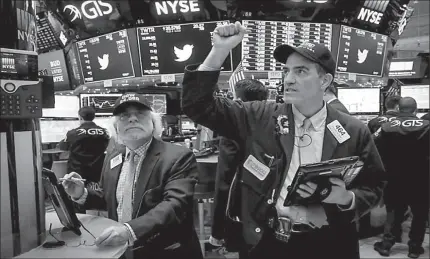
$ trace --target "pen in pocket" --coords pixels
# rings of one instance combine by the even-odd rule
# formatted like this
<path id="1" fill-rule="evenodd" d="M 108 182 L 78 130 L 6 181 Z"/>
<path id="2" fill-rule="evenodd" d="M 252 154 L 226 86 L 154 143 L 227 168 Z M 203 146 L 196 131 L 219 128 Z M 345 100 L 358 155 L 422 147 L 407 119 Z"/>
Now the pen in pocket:
<path id="1" fill-rule="evenodd" d="M 270 156 L 266 154 L 264 154 L 265 156 L 266 157 L 270 159 L 269 162 L 268 166 L 270 166 L 268 167 L 272 166 L 274 160 L 274 156 Z"/>

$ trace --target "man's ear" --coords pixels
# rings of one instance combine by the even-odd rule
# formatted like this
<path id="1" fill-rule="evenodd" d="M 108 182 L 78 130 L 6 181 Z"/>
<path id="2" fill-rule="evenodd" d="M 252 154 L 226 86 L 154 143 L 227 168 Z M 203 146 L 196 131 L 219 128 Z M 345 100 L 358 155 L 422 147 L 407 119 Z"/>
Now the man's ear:
<path id="1" fill-rule="evenodd" d="M 334 79 L 332 74 L 328 73 L 327 73 L 322 77 L 321 82 L 321 87 L 324 93 L 326 90 L 331 84 L 333 80 Z"/>

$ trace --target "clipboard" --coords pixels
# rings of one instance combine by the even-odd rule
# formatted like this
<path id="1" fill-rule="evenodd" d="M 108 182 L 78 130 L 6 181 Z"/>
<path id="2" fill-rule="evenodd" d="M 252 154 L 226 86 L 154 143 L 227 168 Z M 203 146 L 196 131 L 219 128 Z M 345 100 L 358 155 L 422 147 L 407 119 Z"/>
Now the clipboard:
<path id="1" fill-rule="evenodd" d="M 328 160 L 317 163 L 300 165 L 291 184 L 287 189 L 288 193 L 285 202 L 285 206 L 302 205 L 316 203 L 321 203 L 321 198 L 319 192 L 325 188 L 330 188 L 331 184 L 328 179 L 334 177 L 344 180 L 347 189 L 348 188 L 360 171 L 363 166 L 363 162 L 359 160 L 359 156 L 352 156 L 343 158 Z M 313 182 L 318 185 L 317 189 L 311 197 L 307 198 L 302 198 L 297 192 L 298 186 L 307 182 Z"/>

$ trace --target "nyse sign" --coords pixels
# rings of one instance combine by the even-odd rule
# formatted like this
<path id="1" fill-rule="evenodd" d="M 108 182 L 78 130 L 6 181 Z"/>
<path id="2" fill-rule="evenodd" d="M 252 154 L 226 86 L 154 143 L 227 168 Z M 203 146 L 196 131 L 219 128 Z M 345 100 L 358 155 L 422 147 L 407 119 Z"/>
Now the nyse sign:
<path id="1" fill-rule="evenodd" d="M 380 22 L 383 15 L 383 13 L 382 13 L 364 8 L 361 8 L 361 9 L 357 17 L 357 19 L 368 22 L 378 25 Z"/>
<path id="2" fill-rule="evenodd" d="M 103 2 L 104 1 L 84 1 L 79 8 L 74 5 L 70 4 L 64 6 L 63 11 L 64 12 L 71 16 L 71 22 L 75 21 L 77 19 L 82 19 L 82 14 L 85 18 L 90 19 L 95 19 L 102 16 L 111 14 L 113 10 L 113 8 L 111 4 Z"/>
<path id="3" fill-rule="evenodd" d="M 198 0 L 177 0 L 175 1 L 164 1 L 154 2 L 157 15 L 162 15 L 175 14 L 179 12 L 183 13 L 196 12 L 200 12 L 201 10 L 197 1 Z"/>
<path id="4" fill-rule="evenodd" d="M 55 61 L 50 61 L 51 73 L 52 74 L 54 83 L 57 82 L 64 82 L 63 74 L 60 61 L 58 60 L 53 60 Z"/>

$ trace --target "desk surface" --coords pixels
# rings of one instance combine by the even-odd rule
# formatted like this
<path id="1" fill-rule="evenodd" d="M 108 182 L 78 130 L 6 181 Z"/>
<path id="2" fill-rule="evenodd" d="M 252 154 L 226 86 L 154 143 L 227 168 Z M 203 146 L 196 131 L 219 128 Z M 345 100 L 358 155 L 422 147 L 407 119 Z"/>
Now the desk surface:
<path id="1" fill-rule="evenodd" d="M 42 153 L 45 154 L 53 154 L 60 153 L 69 152 L 67 151 L 56 148 L 52 148 L 54 149 L 48 149 L 42 150 Z"/>
<path id="2" fill-rule="evenodd" d="M 213 154 L 215 155 L 211 155 L 207 157 L 197 158 L 196 159 L 198 163 L 217 163 L 218 161 L 218 154 Z"/>
<path id="3" fill-rule="evenodd" d="M 46 213 L 46 241 L 55 241 L 53 237 L 47 233 L 52 222 L 52 233 L 57 239 L 65 241 L 66 246 L 52 249 L 47 249 L 40 246 L 29 251 L 15 258 L 118 258 L 127 250 L 127 244 L 113 247 L 104 247 L 77 245 L 86 241 L 87 244 L 94 244 L 94 238 L 86 231 L 81 226 L 82 235 L 78 236 L 71 232 L 72 231 L 61 232 L 63 226 L 60 222 L 56 213 L 54 212 Z M 110 219 L 86 214 L 77 214 L 78 218 L 87 229 L 97 238 L 107 227 L 118 225 L 122 224 Z"/>

